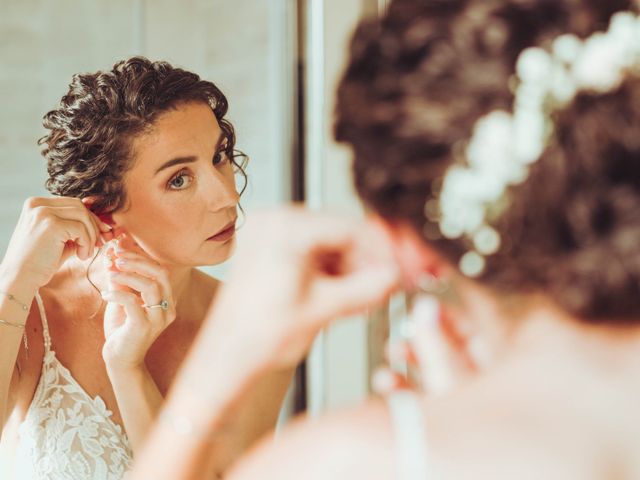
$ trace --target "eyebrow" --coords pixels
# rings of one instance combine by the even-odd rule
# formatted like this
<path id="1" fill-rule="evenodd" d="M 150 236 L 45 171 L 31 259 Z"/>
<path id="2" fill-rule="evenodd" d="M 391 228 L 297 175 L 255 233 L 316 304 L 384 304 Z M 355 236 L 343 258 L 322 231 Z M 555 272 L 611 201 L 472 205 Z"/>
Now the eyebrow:
<path id="1" fill-rule="evenodd" d="M 191 156 L 177 157 L 170 160 L 164 163 L 155 171 L 154 176 L 166 169 L 172 167 L 176 165 L 193 163 L 197 161 L 197 157 L 192 155 Z M 222 132 L 217 139 L 215 150 L 216 154 L 220 149 L 222 142 L 227 138 Z"/>
<path id="2" fill-rule="evenodd" d="M 174 158 L 166 162 L 159 167 L 154 174 L 155 176 L 162 171 L 176 165 L 182 164 L 186 164 L 195 162 L 198 159 L 194 156 L 188 156 L 184 157 L 180 157 Z"/>

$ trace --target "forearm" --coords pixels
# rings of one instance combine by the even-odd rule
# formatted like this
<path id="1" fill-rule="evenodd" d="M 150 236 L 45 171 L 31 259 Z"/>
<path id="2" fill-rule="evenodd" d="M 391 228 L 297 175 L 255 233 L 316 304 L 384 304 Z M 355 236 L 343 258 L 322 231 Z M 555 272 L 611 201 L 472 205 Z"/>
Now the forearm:
<path id="1" fill-rule="evenodd" d="M 218 342 L 219 336 L 212 341 L 208 337 L 214 332 L 203 332 L 194 346 L 165 404 L 161 418 L 154 428 L 141 454 L 137 458 L 131 479 L 145 479 L 149 478 L 178 480 L 214 478 L 225 470 L 233 456 L 228 447 L 238 425 L 234 425 L 228 420 L 236 417 L 238 412 L 250 400 L 252 385 L 265 374 L 260 365 L 245 361 L 246 356 L 237 355 L 241 348 L 228 348 L 235 342 Z"/>
<path id="2" fill-rule="evenodd" d="M 9 393 L 10 385 L 24 333 L 25 326 L 29 312 L 29 308 L 37 290 L 37 286 L 16 269 L 10 269 L 5 265 L 0 265 L 0 305 L 0 354 L 0 424 L 3 428 L 9 413 Z M 9 295 L 13 295 L 14 299 L 10 299 Z"/>
<path id="3" fill-rule="evenodd" d="M 158 388 L 150 374 L 144 365 L 137 368 L 123 369 L 107 365 L 107 371 L 112 384 L 125 429 L 135 455 L 139 451 L 155 420 L 163 402 L 163 398 Z"/>

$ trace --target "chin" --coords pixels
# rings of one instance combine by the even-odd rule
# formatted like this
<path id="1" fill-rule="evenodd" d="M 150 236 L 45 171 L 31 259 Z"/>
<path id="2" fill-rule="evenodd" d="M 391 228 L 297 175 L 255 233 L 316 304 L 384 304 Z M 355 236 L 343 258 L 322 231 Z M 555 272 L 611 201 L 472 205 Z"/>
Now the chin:
<path id="1" fill-rule="evenodd" d="M 230 259 L 235 251 L 236 245 L 235 236 L 223 244 L 215 245 L 215 248 L 208 247 L 209 252 L 204 255 L 198 257 L 202 261 L 197 264 L 203 266 L 212 266 L 220 264 Z"/>

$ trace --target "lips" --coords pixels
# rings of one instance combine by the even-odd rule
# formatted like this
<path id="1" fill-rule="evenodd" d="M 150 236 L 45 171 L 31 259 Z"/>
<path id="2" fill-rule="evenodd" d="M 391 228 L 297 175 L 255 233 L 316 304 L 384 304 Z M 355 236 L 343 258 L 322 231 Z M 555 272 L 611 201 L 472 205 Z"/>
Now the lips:
<path id="1" fill-rule="evenodd" d="M 214 241 L 223 242 L 229 240 L 235 233 L 235 224 L 236 220 L 235 219 L 228 224 L 221 230 L 217 233 L 206 240 L 210 241 Z"/>

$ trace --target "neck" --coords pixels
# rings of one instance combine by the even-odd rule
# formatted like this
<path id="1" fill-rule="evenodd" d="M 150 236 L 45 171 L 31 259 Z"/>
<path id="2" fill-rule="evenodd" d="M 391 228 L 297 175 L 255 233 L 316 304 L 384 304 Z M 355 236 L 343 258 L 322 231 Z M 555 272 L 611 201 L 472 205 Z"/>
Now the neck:
<path id="1" fill-rule="evenodd" d="M 90 303 L 99 303 L 100 295 L 96 288 L 101 292 L 109 289 L 107 273 L 107 268 L 104 263 L 104 258 L 101 254 L 94 261 L 90 260 L 82 261 L 73 256 L 63 265 L 57 282 L 67 290 L 74 293 L 75 298 L 91 299 Z M 187 305 L 190 303 L 182 301 L 183 296 L 189 292 L 192 279 L 194 268 L 181 266 L 166 266 L 169 272 L 169 279 L 174 298 L 178 305 Z"/>
<path id="2" fill-rule="evenodd" d="M 546 305 L 527 311 L 520 321 L 518 328 L 514 329 L 513 335 L 508 339 L 504 354 L 512 357 L 543 355 L 547 357 L 574 355 L 587 362 L 620 361 L 627 363 L 633 359 L 633 364 L 640 364 L 640 319 L 636 324 L 605 321 L 595 324 L 574 317 L 555 307 Z"/>

